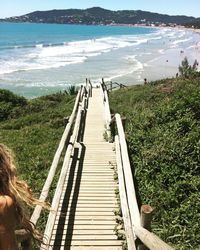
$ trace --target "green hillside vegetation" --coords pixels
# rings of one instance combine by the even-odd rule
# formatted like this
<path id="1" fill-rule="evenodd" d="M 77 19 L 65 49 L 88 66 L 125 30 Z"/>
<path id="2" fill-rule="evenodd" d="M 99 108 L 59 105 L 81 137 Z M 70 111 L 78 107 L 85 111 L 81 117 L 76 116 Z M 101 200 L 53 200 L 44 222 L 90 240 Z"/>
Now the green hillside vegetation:
<path id="1" fill-rule="evenodd" d="M 153 231 L 165 241 L 177 249 L 185 250 L 192 249 L 200 249 L 199 210 L 200 203 L 199 199 L 200 181 L 199 176 L 200 148 L 200 78 L 195 75 L 186 79 L 181 78 L 156 81 L 143 86 L 134 86 L 127 89 L 122 89 L 109 94 L 112 113 L 119 113 L 127 118 L 126 127 L 126 136 L 140 200 L 141 204 L 150 204 L 154 209 L 152 227 Z M 63 116 L 70 116 L 74 103 L 75 95 L 70 95 L 66 93 L 59 93 L 30 100 L 17 96 L 6 90 L 0 90 L 0 142 L 9 146 L 15 152 L 20 176 L 29 183 L 36 194 L 40 193 L 57 147 L 64 129 Z"/>
<path id="2" fill-rule="evenodd" d="M 0 142 L 5 144 L 11 148 L 15 153 L 18 164 L 18 169 L 20 176 L 30 184 L 35 193 L 39 194 L 46 178 L 50 166 L 64 129 L 64 123 L 63 118 L 70 115 L 74 104 L 75 95 L 70 95 L 66 93 L 58 93 L 30 100 L 26 100 L 24 97 L 20 97 L 7 90 L 0 90 Z"/>
<path id="3" fill-rule="evenodd" d="M 173 16 L 156 13 L 146 11 L 138 10 L 123 10 L 113 11 L 105 9 L 98 7 L 92 7 L 94 8 L 82 9 L 75 9 L 57 10 L 41 11 L 37 11 L 20 16 L 16 17 L 12 17 L 0 20 L 0 21 L 17 22 L 49 23 L 70 24 L 85 24 L 89 25 L 94 24 L 109 24 L 113 23 L 120 24 L 137 24 L 146 23 L 147 25 L 154 24 L 158 25 L 162 23 L 171 24 L 171 23 L 182 24 L 188 23 L 196 21 L 196 18 L 189 16 L 179 15 Z"/>
<path id="4" fill-rule="evenodd" d="M 112 92 L 109 96 L 112 113 L 119 113 L 127 118 L 125 131 L 134 173 L 136 178 L 137 187 L 141 204 L 150 204 L 154 209 L 154 213 L 152 225 L 153 231 L 176 249 L 200 249 L 200 231 L 199 226 L 200 216 L 199 212 L 200 200 L 199 194 L 200 186 L 200 111 L 200 78 L 196 77 L 195 79 L 171 79 L 158 81 L 150 83 L 144 86 L 135 86 L 131 88 Z"/>
<path id="5" fill-rule="evenodd" d="M 200 18 L 195 19 L 197 20 L 190 21 L 190 22 L 185 24 L 186 27 L 191 28 L 200 29 Z"/>

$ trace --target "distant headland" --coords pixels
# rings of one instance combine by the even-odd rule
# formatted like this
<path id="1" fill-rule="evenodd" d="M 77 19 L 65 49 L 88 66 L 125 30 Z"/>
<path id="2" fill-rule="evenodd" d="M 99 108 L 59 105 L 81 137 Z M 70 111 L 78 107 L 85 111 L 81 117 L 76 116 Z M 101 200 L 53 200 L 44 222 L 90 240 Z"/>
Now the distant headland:
<path id="1" fill-rule="evenodd" d="M 200 25 L 200 18 L 196 18 L 191 16 L 178 15 L 174 16 L 167 15 L 145 11 L 137 10 L 125 10 L 113 11 L 97 7 L 85 9 L 75 9 L 57 10 L 41 11 L 37 11 L 20 16 L 15 16 L 3 19 L 0 19 L 1 22 L 19 22 L 42 23 L 70 24 L 102 25 L 132 25 L 155 26 L 168 26 L 185 25 L 189 27 L 193 27 L 195 23 L 195 25 Z"/>

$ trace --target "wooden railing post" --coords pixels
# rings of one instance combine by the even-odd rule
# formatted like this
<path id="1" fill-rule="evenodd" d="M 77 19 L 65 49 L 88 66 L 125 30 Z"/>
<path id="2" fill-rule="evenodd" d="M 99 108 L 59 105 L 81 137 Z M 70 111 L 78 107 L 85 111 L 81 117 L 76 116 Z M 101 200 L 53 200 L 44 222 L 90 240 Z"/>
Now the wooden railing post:
<path id="1" fill-rule="evenodd" d="M 89 97 L 92 97 L 92 84 L 90 80 L 89 81 Z"/>
<path id="2" fill-rule="evenodd" d="M 22 242 L 21 243 L 21 248 L 24 250 L 31 250 L 32 249 L 31 238 L 30 238 Z"/>
<path id="3" fill-rule="evenodd" d="M 126 130 L 126 117 L 123 117 L 121 118 L 124 131 Z"/>
<path id="4" fill-rule="evenodd" d="M 112 143 L 114 140 L 115 134 L 116 136 L 116 131 L 115 126 L 116 128 L 115 124 L 116 126 L 115 119 L 115 114 L 111 114 L 110 129 L 111 137 L 110 135 Z"/>
<path id="5" fill-rule="evenodd" d="M 64 117 L 63 121 L 64 119 L 64 127 L 66 127 L 69 121 L 69 117 Z"/>
<path id="6" fill-rule="evenodd" d="M 141 208 L 141 226 L 148 230 L 149 231 L 151 231 L 151 224 L 153 212 L 153 208 L 151 206 L 147 205 L 142 205 Z"/>
<path id="7" fill-rule="evenodd" d="M 30 232 L 28 232 L 24 229 L 17 229 L 19 230 L 15 230 L 15 235 L 18 245 L 22 246 L 21 247 L 21 249 L 25 250 L 28 249 L 26 250 L 30 250 L 32 249 L 31 246 L 31 237 Z"/>
<path id="8" fill-rule="evenodd" d="M 110 91 L 112 91 L 112 87 L 113 85 L 111 80 L 110 85 Z"/>
<path id="9" fill-rule="evenodd" d="M 151 206 L 147 205 L 142 205 L 141 208 L 140 213 L 141 211 L 141 226 L 149 231 L 151 231 L 151 225 L 153 208 Z M 140 250 L 149 250 L 149 248 L 148 248 L 141 242 L 140 242 L 137 249 Z"/>

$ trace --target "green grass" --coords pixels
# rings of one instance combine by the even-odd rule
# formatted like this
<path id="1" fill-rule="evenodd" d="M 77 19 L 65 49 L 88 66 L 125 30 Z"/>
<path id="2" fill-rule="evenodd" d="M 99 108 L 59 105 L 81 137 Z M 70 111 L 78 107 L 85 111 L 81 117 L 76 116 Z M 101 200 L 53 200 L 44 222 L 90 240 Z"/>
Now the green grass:
<path id="1" fill-rule="evenodd" d="M 21 179 L 26 180 L 38 198 L 44 184 L 55 153 L 64 130 L 64 122 L 63 118 L 70 115 L 74 104 L 75 96 L 64 93 L 59 93 L 30 100 L 26 100 L 25 98 L 17 97 L 10 92 L 4 90 L 0 90 L 0 105 L 2 107 L 9 106 L 9 109 L 0 109 L 0 142 L 5 144 L 12 149 L 16 157 L 18 173 Z M 38 224 L 38 227 L 43 230 L 44 228 L 47 212 L 46 215 L 42 217 Z M 51 189 L 49 201 L 53 194 L 53 191 L 56 185 L 56 181 L 59 173 L 59 168 L 55 180 Z M 19 102 L 15 100 L 24 100 Z M 1 97 L 4 93 L 4 98 Z"/>
<path id="2" fill-rule="evenodd" d="M 0 119 L 0 142 L 5 144 L 11 148 L 15 153 L 18 164 L 18 171 L 21 177 L 26 180 L 34 188 L 35 192 L 39 193 L 43 184 L 52 161 L 54 154 L 56 150 L 64 129 L 64 123 L 63 118 L 70 115 L 74 104 L 74 97 L 65 93 L 59 93 L 27 101 L 23 106 L 14 105 L 8 115 L 6 112 L 6 118 Z M 10 101 L 6 103 L 10 103 Z"/>
<path id="3" fill-rule="evenodd" d="M 200 180 L 199 176 L 200 172 L 200 102 L 200 78 L 193 80 L 170 79 L 154 82 L 148 85 L 131 87 L 127 90 L 114 91 L 110 95 L 111 109 L 113 113 L 119 113 L 127 118 L 126 127 L 126 137 L 128 145 L 134 173 L 136 178 L 141 204 L 149 204 L 155 209 L 152 227 L 154 232 L 167 242 L 177 249 L 200 249 L 200 233 L 199 226 L 200 216 L 198 211 L 200 206 L 199 189 L 200 191 Z"/>

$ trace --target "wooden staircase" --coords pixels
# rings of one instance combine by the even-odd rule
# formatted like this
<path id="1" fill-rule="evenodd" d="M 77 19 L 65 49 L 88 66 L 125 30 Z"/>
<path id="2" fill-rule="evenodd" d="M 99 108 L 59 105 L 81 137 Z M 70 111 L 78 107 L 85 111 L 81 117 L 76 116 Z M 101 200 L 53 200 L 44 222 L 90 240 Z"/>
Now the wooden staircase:
<path id="1" fill-rule="evenodd" d="M 116 219 L 114 211 L 117 207 L 117 203 L 115 193 L 117 187 L 117 183 L 114 179 L 114 168 L 116 164 L 115 155 L 115 147 L 113 143 L 106 142 L 104 138 L 105 130 L 105 125 L 104 108 L 102 100 L 102 92 L 100 88 L 93 88 L 92 97 L 89 98 L 88 107 L 86 111 L 84 126 L 82 129 L 82 134 L 78 136 L 78 140 L 75 145 L 71 159 L 70 167 L 67 174 L 61 196 L 57 213 L 50 240 L 50 246 L 46 249 L 65 249 L 88 250 L 115 250 L 122 249 L 122 243 L 115 234 Z"/>
<path id="2" fill-rule="evenodd" d="M 63 249 L 68 250 L 122 250 L 122 241 L 118 240 L 115 234 L 115 228 L 117 225 L 114 210 L 118 208 L 115 190 L 119 187 L 120 201 L 124 225 L 124 232 L 126 239 L 128 250 L 144 249 L 157 250 L 175 250 L 149 230 L 150 227 L 152 207 L 145 205 L 141 207 L 141 214 L 139 211 L 131 165 L 130 163 L 124 130 L 120 114 L 116 114 L 111 120 L 107 87 L 104 81 L 97 88 L 93 88 L 91 82 L 86 79 L 86 87 L 82 86 L 78 92 L 72 112 L 65 127 L 63 134 L 55 154 L 45 182 L 40 195 L 40 199 L 43 203 L 47 198 L 55 176 L 58 171 L 58 166 L 62 161 L 62 165 L 51 206 L 53 207 L 49 214 L 44 234 L 41 250 Z M 23 250 L 32 250 L 30 234 L 25 229 L 15 230 L 16 236 Z M 30 220 L 36 226 L 41 214 L 42 206 L 37 205 L 34 210 Z M 104 137 L 109 134 L 111 127 L 115 130 L 114 125 L 116 129 L 114 138 L 115 143 L 106 142 Z M 114 181 L 114 174 L 118 176 L 118 181 Z"/>

